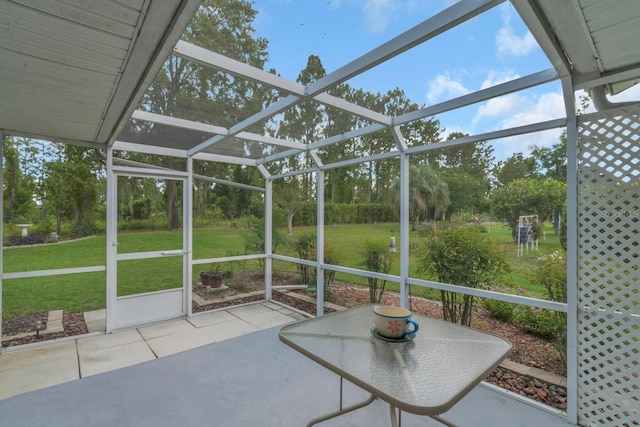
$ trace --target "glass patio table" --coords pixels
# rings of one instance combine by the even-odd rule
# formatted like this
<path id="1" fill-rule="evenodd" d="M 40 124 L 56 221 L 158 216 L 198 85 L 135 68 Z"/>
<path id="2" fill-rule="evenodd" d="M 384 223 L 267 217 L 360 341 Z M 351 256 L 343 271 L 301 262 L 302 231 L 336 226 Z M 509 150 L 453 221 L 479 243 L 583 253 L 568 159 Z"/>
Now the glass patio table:
<path id="1" fill-rule="evenodd" d="M 448 322 L 416 314 L 411 317 L 419 323 L 419 331 L 408 339 L 396 341 L 387 341 L 374 336 L 373 321 L 373 308 L 377 305 L 369 304 L 288 325 L 281 328 L 279 335 L 281 341 L 340 376 L 340 408 L 336 411 L 311 420 L 309 426 L 368 405 L 378 397 L 390 405 L 391 423 L 394 427 L 400 424 L 402 411 L 430 417 L 448 426 L 456 426 L 439 416 L 452 407 L 479 383 L 511 353 L 511 345 L 508 341 L 496 336 Z M 371 393 L 370 398 L 362 402 L 343 408 L 342 401 L 342 384 L 343 378 Z"/>

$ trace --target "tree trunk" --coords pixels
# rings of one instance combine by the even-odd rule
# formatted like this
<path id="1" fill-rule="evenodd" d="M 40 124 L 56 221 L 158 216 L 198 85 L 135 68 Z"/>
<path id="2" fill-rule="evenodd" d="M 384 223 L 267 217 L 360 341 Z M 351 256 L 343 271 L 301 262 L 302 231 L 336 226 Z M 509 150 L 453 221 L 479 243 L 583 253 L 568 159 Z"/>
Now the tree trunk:
<path id="1" fill-rule="evenodd" d="M 61 236 L 61 228 L 62 218 L 62 214 L 61 210 L 57 210 L 56 215 L 56 232 L 58 236 Z"/>
<path id="2" fill-rule="evenodd" d="M 293 236 L 293 217 L 294 215 L 290 212 L 288 212 L 288 236 Z"/>
<path id="3" fill-rule="evenodd" d="M 412 231 L 416 231 L 419 227 L 419 217 L 417 214 L 414 218 L 412 226 Z"/>
<path id="4" fill-rule="evenodd" d="M 15 206 L 16 194 L 16 190 L 15 188 L 11 188 L 9 192 L 8 203 L 9 206 L 8 211 L 7 220 L 13 220 L 15 217 Z"/>
<path id="5" fill-rule="evenodd" d="M 169 180 L 167 182 L 167 210 L 169 226 L 169 230 L 178 230 L 181 228 L 178 205 L 176 184 L 175 181 Z"/>

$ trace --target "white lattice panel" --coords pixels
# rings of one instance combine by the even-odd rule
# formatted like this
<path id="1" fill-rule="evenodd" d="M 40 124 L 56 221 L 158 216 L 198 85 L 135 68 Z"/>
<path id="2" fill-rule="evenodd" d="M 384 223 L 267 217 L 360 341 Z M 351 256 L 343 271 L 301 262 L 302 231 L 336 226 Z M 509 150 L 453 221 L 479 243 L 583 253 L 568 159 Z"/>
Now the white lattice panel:
<path id="1" fill-rule="evenodd" d="M 578 419 L 581 425 L 628 426 L 640 425 L 640 131 L 639 108 L 635 107 L 582 116 L 579 123 L 578 162 L 578 351 Z"/>

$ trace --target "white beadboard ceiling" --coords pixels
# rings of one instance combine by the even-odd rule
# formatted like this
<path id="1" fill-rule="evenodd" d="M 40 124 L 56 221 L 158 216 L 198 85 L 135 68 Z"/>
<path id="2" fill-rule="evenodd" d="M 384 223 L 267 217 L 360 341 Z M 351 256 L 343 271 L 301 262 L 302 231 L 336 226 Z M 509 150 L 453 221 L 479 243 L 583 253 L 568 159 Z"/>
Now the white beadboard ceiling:
<path id="1" fill-rule="evenodd" d="M 105 144 L 113 139 L 139 99 L 181 35 L 200 2 L 192 0 L 125 0 L 76 1 L 54 0 L 39 1 L 27 0 L 0 0 L 0 128 L 6 133 L 88 144 Z"/>
<path id="2" fill-rule="evenodd" d="M 548 56 L 568 61 L 567 65 L 574 77 L 574 81 L 583 88 L 605 82 L 609 93 L 614 94 L 627 88 L 640 80 L 640 1 L 636 0 L 511 0 L 536 37 Z M 550 40 L 545 49 L 544 38 Z"/>
<path id="3" fill-rule="evenodd" d="M 199 5 L 199 0 L 109 0 L 93 1 L 71 0 L 0 0 L 0 130 L 9 135 L 20 135 L 101 147 L 114 141 L 133 112 L 143 94 L 173 48 Z M 640 81 L 640 0 L 510 0 L 549 58 L 560 76 L 571 75 L 574 88 L 606 87 L 609 93 L 616 93 Z M 158 141 L 168 149 L 184 150 L 179 141 Z M 462 0 L 469 5 L 484 3 L 494 6 L 499 1 Z"/>

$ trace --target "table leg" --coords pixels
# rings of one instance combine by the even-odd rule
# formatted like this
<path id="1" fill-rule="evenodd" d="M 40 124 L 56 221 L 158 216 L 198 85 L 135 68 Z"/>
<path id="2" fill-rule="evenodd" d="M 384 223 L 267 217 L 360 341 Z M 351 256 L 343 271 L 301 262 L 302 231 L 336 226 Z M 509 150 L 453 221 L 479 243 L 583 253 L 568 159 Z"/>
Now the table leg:
<path id="1" fill-rule="evenodd" d="M 457 425 L 452 423 L 441 417 L 437 415 L 428 416 L 433 419 L 443 424 L 448 427 L 458 427 Z"/>
<path id="2" fill-rule="evenodd" d="M 401 410 L 398 410 L 397 418 L 396 415 L 396 409 L 393 405 L 389 404 L 390 410 L 391 422 L 391 426 L 394 427 L 401 427 Z"/>
<path id="3" fill-rule="evenodd" d="M 342 383 L 343 379 L 341 376 L 340 381 L 340 409 L 322 416 L 317 417 L 311 420 L 307 425 L 307 427 L 310 427 L 316 424 L 355 410 L 359 409 L 370 404 L 375 400 L 375 396 L 373 394 L 366 400 L 347 407 L 343 408 L 342 403 Z"/>
<path id="4" fill-rule="evenodd" d="M 396 414 L 396 409 L 393 405 L 389 404 L 390 408 L 391 422 L 391 427 L 401 427 L 401 417 L 402 411 L 400 410 L 397 411 L 397 417 Z M 458 426 L 443 418 L 437 415 L 429 416 L 429 417 L 439 422 L 448 427 L 458 427 Z"/>

